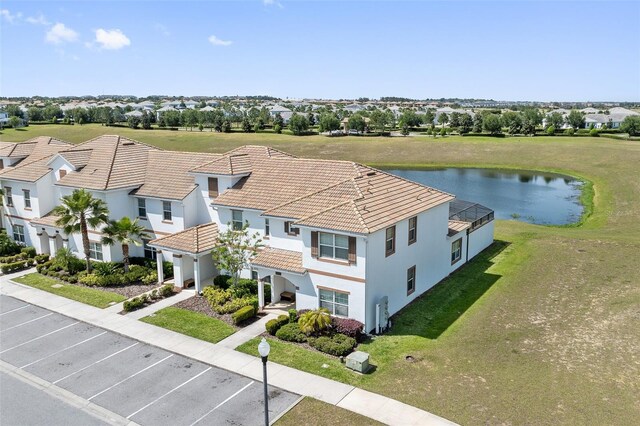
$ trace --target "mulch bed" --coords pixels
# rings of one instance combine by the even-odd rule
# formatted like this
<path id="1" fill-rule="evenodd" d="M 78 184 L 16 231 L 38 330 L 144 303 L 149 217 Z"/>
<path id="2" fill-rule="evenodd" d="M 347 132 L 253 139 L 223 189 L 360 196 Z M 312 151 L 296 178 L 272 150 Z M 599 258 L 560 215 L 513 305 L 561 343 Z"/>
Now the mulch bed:
<path id="1" fill-rule="evenodd" d="M 128 298 L 131 298 L 160 287 L 160 285 L 156 284 L 134 284 L 118 286 L 107 286 L 103 287 L 99 286 L 90 286 L 79 283 L 70 283 L 59 279 L 54 277 L 44 275 L 40 274 L 46 277 L 55 279 L 61 283 L 61 284 L 66 285 L 88 288 L 116 293 Z"/>
<path id="2" fill-rule="evenodd" d="M 230 314 L 226 314 L 222 315 L 218 314 L 213 310 L 208 302 L 204 297 L 197 295 L 184 300 L 172 306 L 185 309 L 203 314 L 213 318 L 218 319 L 238 329 L 248 325 L 259 319 L 266 314 L 260 313 L 254 318 L 244 322 L 239 326 L 234 324 Z"/>

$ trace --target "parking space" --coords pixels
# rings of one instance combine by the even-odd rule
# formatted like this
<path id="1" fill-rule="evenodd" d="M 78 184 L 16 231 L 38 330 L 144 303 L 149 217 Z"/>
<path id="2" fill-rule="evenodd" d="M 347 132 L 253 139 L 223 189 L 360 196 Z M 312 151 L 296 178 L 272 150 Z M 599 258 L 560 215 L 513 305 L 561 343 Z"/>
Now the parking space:
<path id="1" fill-rule="evenodd" d="M 141 425 L 167 424 L 178 425 L 213 424 L 261 424 L 263 420 L 263 407 L 262 384 L 245 377 L 181 356 L 27 304 L 5 296 L 0 296 L 0 359 L 39 377 Z M 299 396 L 274 388 L 270 388 L 269 410 L 272 418 L 290 406 Z"/>

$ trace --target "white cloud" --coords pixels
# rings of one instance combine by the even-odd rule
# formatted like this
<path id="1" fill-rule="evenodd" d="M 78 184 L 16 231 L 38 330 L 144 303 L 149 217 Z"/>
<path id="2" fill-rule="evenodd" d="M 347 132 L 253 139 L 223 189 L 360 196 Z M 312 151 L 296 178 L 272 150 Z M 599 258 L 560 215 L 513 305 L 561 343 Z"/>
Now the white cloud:
<path id="1" fill-rule="evenodd" d="M 276 6 L 280 8 L 283 8 L 283 6 L 279 1 L 275 0 L 263 0 L 263 4 L 266 6 Z"/>
<path id="2" fill-rule="evenodd" d="M 10 23 L 14 23 L 15 20 L 19 20 L 22 16 L 22 13 L 13 14 L 7 9 L 0 9 L 0 16 L 6 21 Z"/>
<path id="3" fill-rule="evenodd" d="M 65 42 L 72 42 L 78 40 L 78 33 L 61 23 L 56 23 L 47 32 L 45 36 L 45 41 L 49 43 L 56 44 L 61 44 Z"/>
<path id="4" fill-rule="evenodd" d="M 171 34 L 167 28 L 167 27 L 159 23 L 156 23 L 154 26 L 155 29 L 159 32 L 163 34 L 164 36 L 169 37 Z"/>
<path id="5" fill-rule="evenodd" d="M 26 18 L 26 22 L 27 22 L 34 25 L 42 25 L 46 26 L 50 25 L 50 24 L 42 14 L 37 15 L 36 17 L 30 16 Z"/>
<path id="6" fill-rule="evenodd" d="M 109 50 L 117 50 L 130 45 L 131 43 L 130 39 L 118 29 L 105 30 L 101 28 L 95 31 L 96 37 L 95 42 L 99 44 L 101 48 Z"/>
<path id="7" fill-rule="evenodd" d="M 220 39 L 214 35 L 210 35 L 212 36 L 209 36 L 208 40 L 212 45 L 217 46 L 228 46 L 232 44 L 233 42 L 228 40 L 224 40 Z"/>

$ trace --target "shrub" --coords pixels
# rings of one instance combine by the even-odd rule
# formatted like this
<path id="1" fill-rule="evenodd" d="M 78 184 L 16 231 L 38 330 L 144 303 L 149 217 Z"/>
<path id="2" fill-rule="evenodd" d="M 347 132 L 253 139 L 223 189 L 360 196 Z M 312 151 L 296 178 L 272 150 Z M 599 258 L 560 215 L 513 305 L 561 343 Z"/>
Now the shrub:
<path id="1" fill-rule="evenodd" d="M 252 295 L 258 295 L 258 290 L 257 283 L 255 280 L 247 279 L 239 279 L 237 284 L 233 287 L 233 278 L 231 278 L 227 281 L 228 287 L 233 292 L 233 297 L 240 298 Z"/>
<path id="2" fill-rule="evenodd" d="M 214 311 L 221 315 L 225 314 L 229 314 L 235 312 L 241 308 L 247 306 L 254 306 L 258 303 L 255 297 L 247 297 L 245 298 L 234 299 L 224 304 L 213 307 Z"/>
<path id="3" fill-rule="evenodd" d="M 329 312 L 326 308 L 321 308 L 309 311 L 304 314 L 300 316 L 298 322 L 300 326 L 301 330 L 308 334 L 316 334 L 328 329 L 331 324 L 331 319 Z"/>
<path id="4" fill-rule="evenodd" d="M 298 322 L 301 316 L 305 314 L 306 313 L 312 311 L 309 309 L 300 309 L 302 310 L 298 310 L 297 313 L 296 322 Z"/>
<path id="5" fill-rule="evenodd" d="M 79 282 L 80 283 L 89 286 L 100 286 L 102 285 L 100 281 L 98 276 L 94 274 L 86 274 L 88 275 L 80 276 L 78 280 Z"/>
<path id="6" fill-rule="evenodd" d="M 553 136 L 555 134 L 556 130 L 555 126 L 551 125 L 546 129 L 546 133 L 551 136 Z"/>
<path id="7" fill-rule="evenodd" d="M 275 334 L 279 339 L 291 342 L 295 342 L 302 343 L 307 341 L 307 336 L 300 328 L 298 323 L 287 323 L 280 328 Z"/>
<path id="8" fill-rule="evenodd" d="M 33 258 L 37 255 L 35 247 L 30 247 L 25 247 L 20 250 L 21 252 L 21 253 L 25 254 L 28 258 Z"/>
<path id="9" fill-rule="evenodd" d="M 332 320 L 332 325 L 336 332 L 350 337 L 356 339 L 356 342 L 360 340 L 364 324 L 354 319 L 333 317 Z"/>
<path id="10" fill-rule="evenodd" d="M 148 284 L 146 285 L 157 283 L 158 281 L 158 279 L 157 272 L 152 272 L 148 274 L 141 278 L 141 282 L 144 284 Z"/>
<path id="11" fill-rule="evenodd" d="M 241 308 L 235 312 L 231 315 L 233 322 L 236 325 L 240 323 L 256 316 L 256 311 L 254 306 L 246 306 Z"/>
<path id="12" fill-rule="evenodd" d="M 8 256 L 0 257 L 0 263 L 14 263 L 19 261 L 24 260 L 28 257 L 23 253 L 19 253 L 19 254 Z"/>
<path id="13" fill-rule="evenodd" d="M 78 282 L 78 280 L 77 276 L 73 275 L 72 275 L 68 277 L 68 282 L 74 284 Z"/>
<path id="14" fill-rule="evenodd" d="M 574 135 L 575 131 L 573 128 L 569 128 L 565 130 L 565 134 L 569 135 L 571 135 L 569 136 Z"/>
<path id="15" fill-rule="evenodd" d="M 3 264 L 0 267 L 1 272 L 4 274 L 8 274 L 22 270 L 27 268 L 32 265 L 32 260 L 28 259 L 26 260 L 22 260 L 15 262 Z"/>
<path id="16" fill-rule="evenodd" d="M 289 322 L 292 323 L 297 322 L 297 312 L 295 309 L 291 309 L 288 311 L 289 317 Z"/>
<path id="17" fill-rule="evenodd" d="M 73 275 L 81 271 L 86 267 L 85 262 L 75 256 L 70 250 L 66 248 L 62 248 L 57 251 L 54 260 L 54 265 L 69 272 L 69 273 Z"/>
<path id="18" fill-rule="evenodd" d="M 222 289 L 227 289 L 229 286 L 228 282 L 231 277 L 228 275 L 219 275 L 215 277 L 213 282 L 215 287 L 216 286 Z"/>
<path id="19" fill-rule="evenodd" d="M 5 256 L 14 255 L 20 252 L 21 246 L 8 236 L 5 231 L 0 232 L 0 256 Z"/>
<path id="20" fill-rule="evenodd" d="M 265 327 L 268 333 L 272 335 L 276 335 L 277 331 L 283 326 L 288 323 L 289 319 L 287 315 L 281 315 L 276 318 L 268 321 Z"/>
<path id="21" fill-rule="evenodd" d="M 356 344 L 355 339 L 342 334 L 336 334 L 331 337 L 323 336 L 316 338 L 308 338 L 309 345 L 322 352 L 336 356 L 343 356 L 347 355 L 352 351 Z"/>
<path id="22" fill-rule="evenodd" d="M 589 135 L 593 137 L 598 137 L 599 135 L 599 130 L 594 128 L 589 131 Z"/>
<path id="23" fill-rule="evenodd" d="M 120 272 L 118 267 L 116 263 L 112 262 L 98 262 L 93 265 L 93 273 L 98 276 L 106 276 L 116 274 Z"/>
<path id="24" fill-rule="evenodd" d="M 207 287 L 203 289 L 203 295 L 207 300 L 211 306 L 215 309 L 215 307 L 223 305 L 230 300 L 232 296 L 230 290 L 226 290 L 216 287 Z"/>
<path id="25" fill-rule="evenodd" d="M 158 291 L 159 290 L 155 289 L 151 292 L 151 297 L 152 299 L 156 299 L 159 298 Z"/>
<path id="26" fill-rule="evenodd" d="M 124 302 L 123 307 L 126 312 L 128 312 L 141 308 L 144 304 L 145 303 L 143 299 L 139 297 L 136 297 L 132 299 Z"/>
<path id="27" fill-rule="evenodd" d="M 39 265 L 49 261 L 49 255 L 47 254 L 43 254 L 39 255 L 37 255 L 34 257 L 35 263 Z"/>
<path id="28" fill-rule="evenodd" d="M 173 294 L 173 286 L 170 284 L 166 284 L 168 285 L 164 285 L 158 289 L 158 295 L 164 298 L 169 297 Z"/>

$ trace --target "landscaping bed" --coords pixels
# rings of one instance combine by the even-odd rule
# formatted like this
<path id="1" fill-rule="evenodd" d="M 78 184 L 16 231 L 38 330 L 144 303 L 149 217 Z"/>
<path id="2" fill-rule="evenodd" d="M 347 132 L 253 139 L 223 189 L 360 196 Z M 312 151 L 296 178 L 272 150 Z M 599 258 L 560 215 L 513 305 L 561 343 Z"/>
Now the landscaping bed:
<path id="1" fill-rule="evenodd" d="M 233 327 L 238 327 L 234 323 L 231 314 L 217 314 L 213 309 L 205 297 L 196 295 L 185 300 L 181 301 L 174 305 L 175 307 L 179 308 L 204 315 L 214 319 L 219 320 Z M 258 313 L 256 316 L 243 322 L 242 326 L 248 325 L 258 320 L 258 319 L 265 314 Z"/>
<path id="2" fill-rule="evenodd" d="M 153 290 L 149 293 L 145 293 L 125 301 L 123 305 L 124 310 L 119 313 L 124 314 L 144 308 L 157 302 L 177 294 L 182 289 L 176 289 L 172 284 L 165 284 Z"/>

